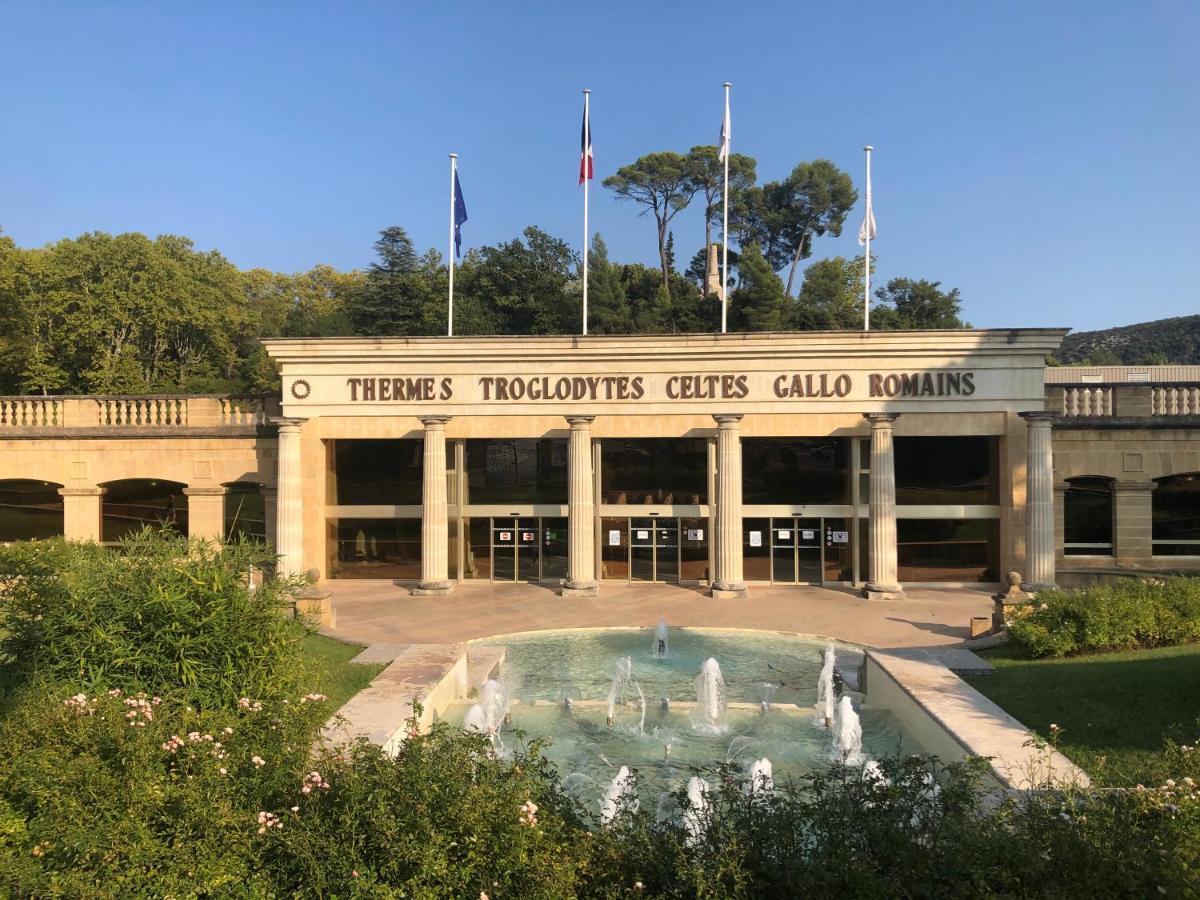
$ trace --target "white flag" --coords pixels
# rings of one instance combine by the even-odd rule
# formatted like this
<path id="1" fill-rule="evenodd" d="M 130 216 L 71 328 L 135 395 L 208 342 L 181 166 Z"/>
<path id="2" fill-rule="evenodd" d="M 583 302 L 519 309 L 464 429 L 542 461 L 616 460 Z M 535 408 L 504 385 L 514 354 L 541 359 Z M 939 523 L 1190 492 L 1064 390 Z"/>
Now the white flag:
<path id="1" fill-rule="evenodd" d="M 868 240 L 874 240 L 876 237 L 876 224 L 872 204 L 870 189 L 869 184 L 866 196 L 866 208 L 863 221 L 860 227 L 858 238 L 858 244 L 865 246 Z"/>
<path id="2" fill-rule="evenodd" d="M 728 96 L 726 97 L 725 111 L 720 133 L 719 160 L 723 161 L 727 158 L 729 154 L 731 134 L 731 123 Z"/>

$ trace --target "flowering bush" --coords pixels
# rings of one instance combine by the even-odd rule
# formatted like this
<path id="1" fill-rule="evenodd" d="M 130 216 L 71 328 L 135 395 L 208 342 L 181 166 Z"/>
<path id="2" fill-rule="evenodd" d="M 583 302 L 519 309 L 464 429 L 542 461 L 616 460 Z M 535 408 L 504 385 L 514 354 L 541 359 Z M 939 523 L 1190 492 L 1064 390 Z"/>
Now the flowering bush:
<path id="1" fill-rule="evenodd" d="M 1200 640 L 1200 577 L 1177 576 L 1168 578 L 1126 579 L 1072 591 L 1056 590 L 1039 593 L 1033 603 L 1017 607 L 1009 614 L 1008 631 L 1015 644 L 1033 657 L 1056 657 L 1078 653 L 1153 647 L 1196 642 Z"/>
<path id="2" fill-rule="evenodd" d="M 252 565 L 262 566 L 271 560 L 261 545 L 245 542 L 220 548 L 148 529 L 125 540 L 117 551 L 94 545 L 53 540 L 0 546 L 0 660 L 10 659 L 8 677 L 19 680 L 32 676 L 65 679 L 92 687 L 103 686 L 160 693 L 185 691 L 197 705 L 225 704 L 242 695 L 264 698 L 295 691 L 301 674 L 297 661 L 305 627 L 280 613 L 296 583 L 282 579 L 250 592 L 246 577 Z"/>

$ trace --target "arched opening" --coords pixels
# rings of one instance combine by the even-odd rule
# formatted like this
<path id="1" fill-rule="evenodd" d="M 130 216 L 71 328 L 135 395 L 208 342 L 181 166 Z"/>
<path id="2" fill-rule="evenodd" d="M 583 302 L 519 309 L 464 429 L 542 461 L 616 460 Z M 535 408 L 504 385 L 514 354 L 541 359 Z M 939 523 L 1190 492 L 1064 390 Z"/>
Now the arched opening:
<path id="1" fill-rule="evenodd" d="M 183 492 L 186 485 L 171 481 L 155 479 L 127 479 L 106 483 L 102 503 L 102 542 L 114 543 L 148 525 L 152 527 L 166 527 L 181 535 L 188 535 L 188 498 Z"/>
<path id="2" fill-rule="evenodd" d="M 262 484 L 248 482 L 234 482 L 224 485 L 226 491 L 224 502 L 224 532 L 226 540 L 233 541 L 244 538 L 263 542 L 267 541 L 265 507 Z"/>
<path id="3" fill-rule="evenodd" d="M 1080 476 L 1067 479 L 1067 488 L 1064 493 L 1064 554 L 1070 556 L 1113 556 L 1113 480 L 1107 477 L 1095 476 Z"/>
<path id="4" fill-rule="evenodd" d="M 62 485 L 46 481 L 22 479 L 0 480 L 0 542 L 43 539 L 64 535 L 64 510 L 63 497 L 57 492 Z"/>
<path id="5" fill-rule="evenodd" d="M 1186 473 L 1157 478 L 1152 497 L 1152 530 L 1153 552 L 1154 556 L 1200 556 L 1200 473 Z"/>

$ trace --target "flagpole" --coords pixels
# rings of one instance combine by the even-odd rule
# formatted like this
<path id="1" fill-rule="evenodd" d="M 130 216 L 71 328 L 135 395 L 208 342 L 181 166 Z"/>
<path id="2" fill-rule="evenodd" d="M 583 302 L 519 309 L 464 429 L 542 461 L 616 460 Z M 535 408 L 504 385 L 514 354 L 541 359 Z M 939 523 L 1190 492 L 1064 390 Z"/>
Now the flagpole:
<path id="1" fill-rule="evenodd" d="M 868 144 L 864 149 L 866 156 L 866 225 L 864 232 L 864 331 L 870 331 L 870 251 L 872 206 L 871 191 L 871 154 L 873 147 Z"/>
<path id="2" fill-rule="evenodd" d="M 585 168 L 584 177 L 583 229 L 584 233 L 583 246 L 583 269 L 582 286 L 583 292 L 582 333 L 585 337 L 588 333 L 588 273 L 589 239 L 588 216 L 588 198 L 590 186 L 590 178 Z M 585 104 L 584 117 L 587 131 L 585 144 L 583 150 L 583 166 L 588 164 L 587 152 L 590 148 L 590 89 L 583 89 Z"/>
<path id="3" fill-rule="evenodd" d="M 721 297 L 722 301 L 722 334 L 726 333 L 727 327 L 727 305 L 728 283 L 727 267 L 728 259 L 728 238 L 729 160 L 731 144 L 731 134 L 728 124 L 730 119 L 729 112 L 729 98 L 731 83 L 727 82 L 723 84 L 725 97 L 725 128 L 729 129 L 725 136 L 724 173 L 723 202 L 723 227 L 722 234 L 723 240 Z"/>
<path id="4" fill-rule="evenodd" d="M 450 153 L 450 190 L 449 243 L 448 251 L 449 265 L 448 321 L 448 336 L 453 336 L 454 288 L 455 248 L 455 186 L 457 153 Z"/>

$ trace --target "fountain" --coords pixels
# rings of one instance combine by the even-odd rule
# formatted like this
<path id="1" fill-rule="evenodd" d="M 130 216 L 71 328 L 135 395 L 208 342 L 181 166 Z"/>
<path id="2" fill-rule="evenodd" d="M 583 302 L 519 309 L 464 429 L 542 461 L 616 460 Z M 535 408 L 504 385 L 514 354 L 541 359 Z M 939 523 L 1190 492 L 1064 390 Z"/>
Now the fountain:
<path id="1" fill-rule="evenodd" d="M 862 745 L 862 729 L 859 716 L 855 710 L 851 698 L 847 695 L 843 695 L 837 705 L 833 728 L 834 746 L 834 759 L 848 766 L 861 766 L 864 761 Z"/>
<path id="2" fill-rule="evenodd" d="M 771 701 L 778 690 L 780 685 L 769 682 L 761 682 L 756 685 L 756 692 L 759 697 L 761 710 L 765 713 L 769 711 L 771 706 Z"/>
<path id="3" fill-rule="evenodd" d="M 864 782 L 885 786 L 889 785 L 889 780 L 884 773 L 880 764 L 875 760 L 868 760 L 863 767 L 862 778 Z"/>
<path id="4" fill-rule="evenodd" d="M 697 704 L 692 711 L 693 725 L 699 730 L 721 733 L 725 730 L 727 703 L 726 688 L 719 664 L 715 658 L 710 657 L 703 663 L 695 681 Z"/>
<path id="5" fill-rule="evenodd" d="M 638 809 L 635 780 L 627 766 L 622 765 L 606 790 L 600 802 L 600 814 L 601 824 L 605 826 L 611 825 L 619 813 L 626 810 L 632 813 L 636 813 Z"/>
<path id="6" fill-rule="evenodd" d="M 683 824 L 686 832 L 685 845 L 690 848 L 695 848 L 703 839 L 711 813 L 711 802 L 709 796 L 709 785 L 700 777 L 694 776 L 689 779 L 687 786 L 688 807 L 683 815 Z"/>
<path id="7" fill-rule="evenodd" d="M 655 629 L 655 640 L 653 650 L 653 656 L 660 658 L 664 658 L 668 656 L 668 628 L 665 617 L 660 617 L 659 621 Z"/>
<path id="8" fill-rule="evenodd" d="M 494 734 L 499 732 L 501 725 L 507 719 L 509 703 L 507 692 L 502 684 L 494 679 L 487 679 L 480 691 L 480 705 L 485 713 L 488 731 Z"/>
<path id="9" fill-rule="evenodd" d="M 612 679 L 607 699 L 607 709 L 606 724 L 613 728 L 616 709 L 617 704 L 626 705 L 626 694 L 631 690 L 636 692 L 640 709 L 640 718 L 635 730 L 638 734 L 644 733 L 646 710 L 646 702 L 644 693 L 639 683 L 632 678 L 632 658 L 628 656 L 619 659 L 615 665 Z"/>
<path id="10" fill-rule="evenodd" d="M 664 726 L 655 726 L 653 733 L 654 737 L 663 745 L 664 755 L 664 759 L 670 759 L 672 748 L 676 737 L 674 731 Z"/>
<path id="11" fill-rule="evenodd" d="M 752 796 L 765 796 L 773 792 L 773 768 L 769 759 L 764 757 L 753 762 L 749 771 L 749 781 L 746 787 L 747 793 Z"/>
<path id="12" fill-rule="evenodd" d="M 829 728 L 833 726 L 835 698 L 834 677 L 836 655 L 835 646 L 831 643 L 826 646 L 823 656 L 823 663 L 818 682 L 815 723 L 819 727 Z"/>
<path id="13" fill-rule="evenodd" d="M 462 728 L 464 732 L 471 733 L 488 734 L 489 728 L 485 711 L 483 706 L 479 703 L 474 703 L 467 711 L 464 717 Z"/>

